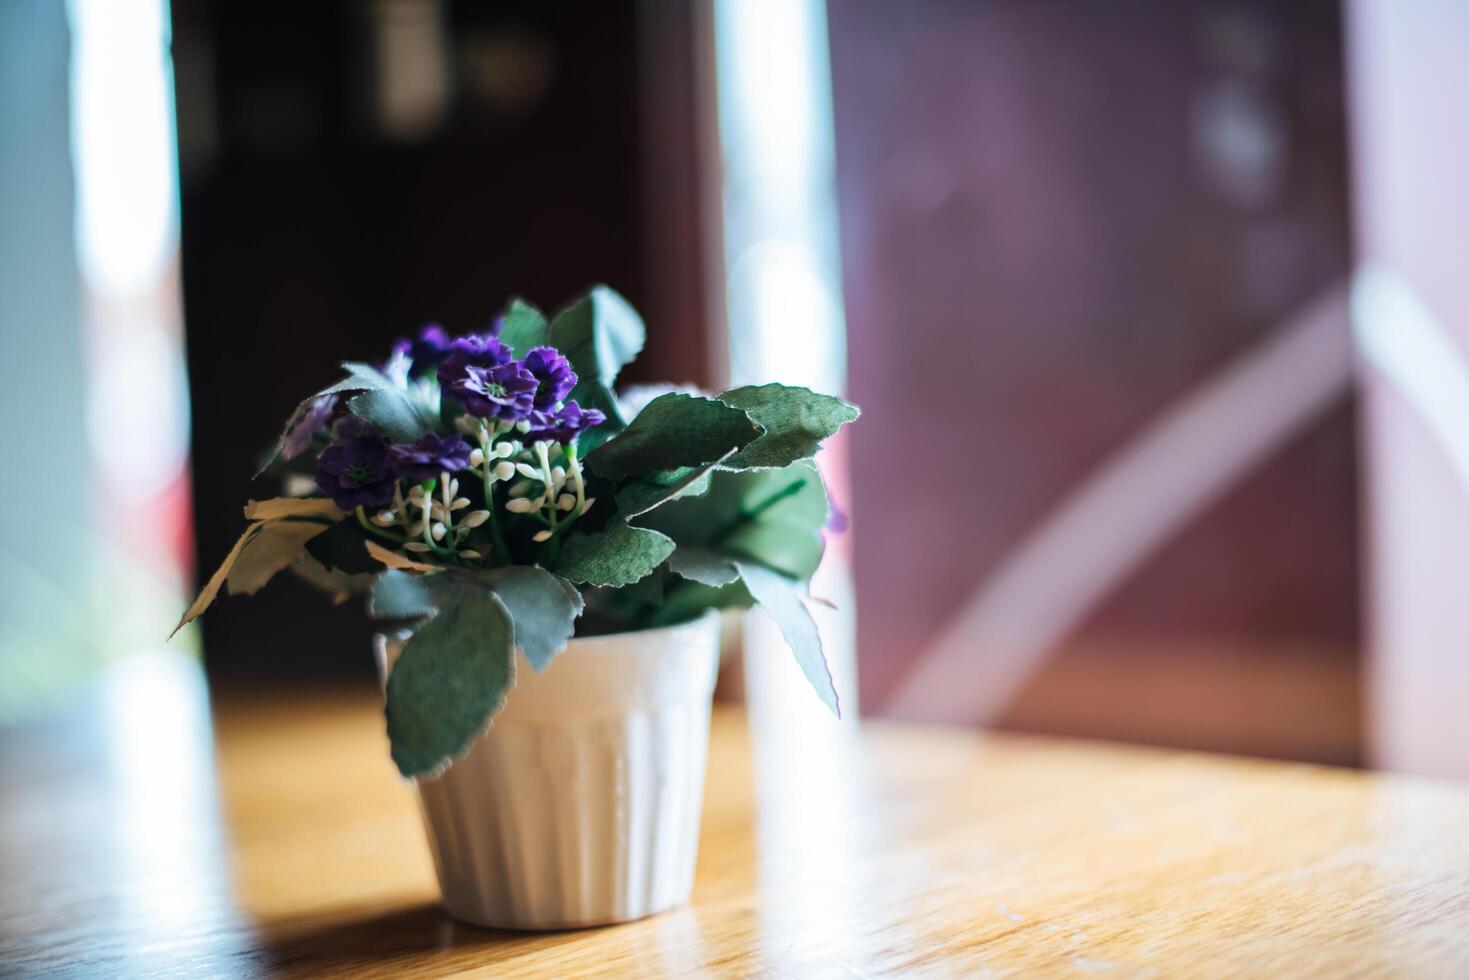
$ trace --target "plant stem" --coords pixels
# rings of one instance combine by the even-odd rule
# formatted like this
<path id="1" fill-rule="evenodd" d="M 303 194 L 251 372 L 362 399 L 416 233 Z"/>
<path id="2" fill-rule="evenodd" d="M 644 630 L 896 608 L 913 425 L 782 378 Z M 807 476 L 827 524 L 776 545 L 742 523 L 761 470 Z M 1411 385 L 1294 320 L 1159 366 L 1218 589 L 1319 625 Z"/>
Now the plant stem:
<path id="1" fill-rule="evenodd" d="M 390 541 L 401 544 L 407 541 L 406 537 L 395 534 L 373 524 L 367 517 L 362 506 L 358 506 L 355 510 L 356 517 L 363 528 L 376 535 Z"/>
<path id="2" fill-rule="evenodd" d="M 510 557 L 504 536 L 500 526 L 493 491 L 494 480 L 492 475 L 491 440 L 482 428 L 480 441 L 483 458 L 480 470 L 483 484 L 485 507 L 489 514 L 488 522 L 491 531 L 495 553 L 498 561 L 510 564 Z"/>

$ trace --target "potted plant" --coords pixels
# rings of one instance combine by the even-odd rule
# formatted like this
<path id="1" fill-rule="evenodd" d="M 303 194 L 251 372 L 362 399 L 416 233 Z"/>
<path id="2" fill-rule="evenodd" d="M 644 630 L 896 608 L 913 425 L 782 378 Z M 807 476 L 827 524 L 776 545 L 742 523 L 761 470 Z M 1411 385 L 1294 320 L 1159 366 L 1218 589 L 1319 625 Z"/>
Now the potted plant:
<path id="1" fill-rule="evenodd" d="M 376 640 L 391 755 L 403 776 L 416 779 L 443 895 L 451 914 L 473 923 L 518 928 L 554 928 L 628 921 L 685 901 L 692 885 L 721 609 L 762 605 L 770 612 L 820 698 L 835 712 L 838 701 L 804 597 L 822 553 L 829 499 L 811 456 L 858 411 L 837 398 L 779 384 L 735 388 L 714 397 L 680 390 L 620 400 L 612 385 L 644 345 L 644 324 L 623 298 L 598 286 L 551 318 L 515 299 L 485 334 L 451 338 L 435 326 L 398 345 L 384 364 L 345 363 L 346 377 L 304 400 L 292 414 L 265 468 L 283 481 L 288 494 L 246 504 L 247 528 L 182 618 L 180 628 L 202 613 L 220 591 L 252 594 L 287 567 L 338 596 L 365 591 L 370 615 L 403 625 Z"/>

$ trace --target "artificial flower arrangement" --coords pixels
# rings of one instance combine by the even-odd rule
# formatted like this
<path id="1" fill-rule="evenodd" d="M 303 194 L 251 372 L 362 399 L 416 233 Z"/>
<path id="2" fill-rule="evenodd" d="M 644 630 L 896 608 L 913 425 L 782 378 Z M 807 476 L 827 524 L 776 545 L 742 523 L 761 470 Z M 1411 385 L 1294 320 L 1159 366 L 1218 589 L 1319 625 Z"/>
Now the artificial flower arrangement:
<path id="1" fill-rule="evenodd" d="M 371 616 L 409 622 L 411 631 L 386 680 L 386 718 L 393 759 L 406 777 L 440 773 L 479 736 L 513 693 L 517 647 L 535 671 L 545 671 L 572 638 L 684 623 L 709 609 L 766 607 L 820 698 L 835 712 L 839 703 L 805 599 L 822 552 L 830 502 L 812 455 L 859 411 L 837 398 L 781 384 L 739 387 L 714 396 L 671 390 L 636 406 L 613 392 L 618 374 L 644 347 L 643 322 L 626 301 L 608 287 L 597 287 L 549 319 L 530 304 L 515 299 L 487 333 L 451 338 L 436 326 L 398 344 L 385 364 L 345 363 L 346 377 L 303 401 L 291 416 L 266 468 L 300 493 L 247 503 L 247 528 L 180 621 L 180 628 L 203 612 L 221 591 L 252 594 L 287 567 L 338 595 L 366 591 Z"/>

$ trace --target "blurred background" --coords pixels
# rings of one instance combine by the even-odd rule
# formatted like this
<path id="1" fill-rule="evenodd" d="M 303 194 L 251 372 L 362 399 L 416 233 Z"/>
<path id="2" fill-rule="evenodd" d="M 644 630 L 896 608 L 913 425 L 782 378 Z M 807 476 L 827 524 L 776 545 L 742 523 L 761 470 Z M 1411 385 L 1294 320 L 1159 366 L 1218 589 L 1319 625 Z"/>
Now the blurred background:
<path id="1" fill-rule="evenodd" d="M 774 379 L 842 392 L 865 410 L 822 461 L 851 530 L 834 540 L 816 591 L 842 606 L 822 621 L 846 700 L 862 713 L 1468 776 L 1469 605 L 1460 593 L 1469 526 L 1469 293 L 1456 240 L 1469 216 L 1469 8 L 1453 0 L 973 0 L 670 0 L 475 4 L 440 1 L 5 0 L 0 10 L 0 392 L 14 472 L 0 487 L 0 726 L 33 725 L 80 695 L 98 671 L 201 654 L 215 690 L 371 683 L 370 627 L 354 603 L 336 609 L 286 577 L 252 600 L 226 600 L 160 652 L 186 598 L 237 538 L 256 460 L 299 397 L 331 380 L 341 358 L 374 359 L 424 322 L 477 330 L 515 293 L 551 309 L 594 282 L 609 282 L 644 312 L 651 340 L 626 378 L 722 385 Z"/>

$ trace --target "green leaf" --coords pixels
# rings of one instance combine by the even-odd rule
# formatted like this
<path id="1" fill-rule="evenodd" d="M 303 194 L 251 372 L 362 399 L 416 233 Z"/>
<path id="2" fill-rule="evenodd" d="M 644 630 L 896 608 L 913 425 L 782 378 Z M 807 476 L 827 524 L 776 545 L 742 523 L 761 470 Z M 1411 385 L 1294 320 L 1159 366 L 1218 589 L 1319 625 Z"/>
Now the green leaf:
<path id="1" fill-rule="evenodd" d="M 537 308 L 517 297 L 512 299 L 503 317 L 499 338 L 512 350 L 515 358 L 522 359 L 531 348 L 550 344 L 549 327 L 545 317 Z"/>
<path id="2" fill-rule="evenodd" d="M 233 595 L 256 593 L 268 583 L 277 573 L 293 564 L 309 540 L 327 530 L 326 525 L 306 521 L 290 520 L 277 520 L 265 524 L 245 545 L 227 576 L 228 592 Z"/>
<path id="3" fill-rule="evenodd" d="M 249 500 L 244 510 L 245 517 L 250 520 L 277 520 L 289 518 L 316 519 L 334 523 L 346 515 L 332 500 L 320 497 L 279 497 L 261 501 Z"/>
<path id="4" fill-rule="evenodd" d="M 639 607 L 657 607 L 663 603 L 670 574 L 665 563 L 651 573 L 638 581 L 611 592 L 624 609 L 631 607 L 630 617 L 635 617 Z"/>
<path id="5" fill-rule="evenodd" d="M 350 574 L 376 573 L 383 569 L 383 565 L 368 554 L 364 545 L 366 531 L 352 518 L 346 518 L 306 542 L 306 550 L 329 570 L 337 570 Z"/>
<path id="6" fill-rule="evenodd" d="M 550 343 L 565 355 L 582 381 L 594 380 L 610 387 L 623 367 L 638 355 L 645 343 L 645 329 L 641 318 L 625 299 L 605 285 L 598 285 L 556 315 L 550 326 Z"/>
<path id="7" fill-rule="evenodd" d="M 640 523 L 672 537 L 680 547 L 703 546 L 736 557 L 759 561 L 797 579 L 808 580 L 822 558 L 824 543 L 821 532 L 827 520 L 829 507 L 824 485 L 814 462 L 802 461 L 778 470 L 714 471 L 708 493 L 698 497 L 684 497 L 667 503 L 641 518 Z"/>
<path id="8" fill-rule="evenodd" d="M 395 383 L 376 368 L 364 362 L 347 361 L 342 363 L 342 368 L 349 373 L 347 377 L 318 392 L 313 397 L 340 392 L 360 390 L 391 389 L 396 387 Z"/>
<path id="9" fill-rule="evenodd" d="M 839 699 L 823 651 L 820 637 L 813 619 L 802 601 L 803 588 L 801 583 L 757 563 L 741 561 L 736 563 L 741 579 L 755 600 L 771 615 L 802 671 L 820 698 L 836 716 L 840 717 Z"/>
<path id="10" fill-rule="evenodd" d="M 673 552 L 674 542 L 659 532 L 616 521 L 600 532 L 569 535 L 561 550 L 557 570 L 560 575 L 574 583 L 616 587 L 632 584 L 650 573 Z"/>
<path id="11" fill-rule="evenodd" d="M 440 429 L 440 418 L 436 411 L 413 393 L 402 389 L 390 388 L 365 392 L 351 398 L 347 404 L 352 413 L 372 424 L 391 441 L 401 443 L 413 442 L 426 433 Z"/>
<path id="12" fill-rule="evenodd" d="M 835 397 L 814 392 L 806 388 L 772 384 L 736 388 L 719 395 L 719 400 L 744 411 L 766 431 L 722 465 L 732 469 L 779 468 L 812 456 L 821 448 L 823 442 L 844 425 L 855 420 L 861 414 L 857 408 Z"/>
<path id="13" fill-rule="evenodd" d="M 569 582 L 536 566 L 509 566 L 476 576 L 486 582 L 508 609 L 513 625 L 514 640 L 536 671 L 544 670 L 558 652 L 563 651 L 574 632 L 576 619 L 583 610 L 583 599 L 579 590 Z"/>
<path id="14" fill-rule="evenodd" d="M 511 566 L 487 571 L 455 570 L 426 575 L 391 569 L 383 573 L 373 587 L 369 603 L 369 614 L 377 618 L 411 619 L 432 615 L 451 606 L 463 593 L 484 590 L 492 591 L 506 607 L 512 621 L 514 641 L 537 671 L 543 670 L 558 652 L 564 649 L 575 631 L 575 621 L 584 607 L 580 591 L 571 583 L 536 566 Z"/>
<path id="15" fill-rule="evenodd" d="M 726 586 L 740 577 L 733 560 L 711 549 L 693 545 L 678 545 L 668 560 L 669 568 L 683 578 L 713 587 Z"/>
<path id="16" fill-rule="evenodd" d="M 717 400 L 680 393 L 670 393 L 657 397 L 643 409 L 626 429 L 586 456 L 587 465 L 612 479 L 643 475 L 663 470 L 702 465 L 717 461 L 754 440 L 762 431 L 743 410 L 730 407 Z"/>
<path id="17" fill-rule="evenodd" d="M 753 605 L 754 601 L 744 584 L 737 580 L 727 585 L 715 587 L 691 581 L 683 581 L 668 587 L 663 604 L 649 619 L 649 625 L 666 625 L 688 621 L 708 609 L 747 609 Z"/>
<path id="18" fill-rule="evenodd" d="M 315 401 L 323 396 L 353 391 L 392 390 L 396 388 L 392 381 L 371 365 L 359 362 L 344 362 L 341 367 L 349 373 L 346 377 L 300 401 L 289 417 L 275 445 L 262 461 L 255 475 L 259 475 L 269 468 L 279 455 L 287 435 L 291 430 L 311 409 Z"/>
<path id="19" fill-rule="evenodd" d="M 618 399 L 609 386 L 595 379 L 579 380 L 567 399 L 574 400 L 584 409 L 596 409 L 602 412 L 607 419 L 602 424 L 581 433 L 577 440 L 579 448 L 583 456 L 597 448 L 624 429 L 627 424 Z"/>
<path id="20" fill-rule="evenodd" d="M 225 583 L 230 572 L 249 542 L 260 529 L 265 526 L 263 521 L 248 525 L 221 564 L 202 588 L 192 604 L 187 609 L 170 635 L 170 639 L 180 630 L 207 609 Z"/>
<path id="21" fill-rule="evenodd" d="M 397 569 L 389 569 L 378 576 L 371 590 L 368 605 L 368 613 L 372 618 L 393 619 L 412 619 L 433 615 L 453 602 L 461 593 L 461 584 L 447 573 L 429 575 Z"/>
<path id="22" fill-rule="evenodd" d="M 386 717 L 393 758 L 403 776 L 414 777 L 438 772 L 470 745 L 504 703 L 505 694 L 514 683 L 513 628 L 505 605 L 490 592 L 466 592 L 412 635 L 392 669 L 386 687 Z"/>
<path id="23" fill-rule="evenodd" d="M 636 478 L 617 491 L 616 498 L 617 511 L 627 520 L 646 513 L 666 502 L 678 498 L 686 493 L 695 494 L 708 490 L 708 482 L 703 478 L 722 460 L 717 460 L 706 464 L 659 472 L 642 478 Z M 725 458 L 734 453 L 732 449 Z"/>

